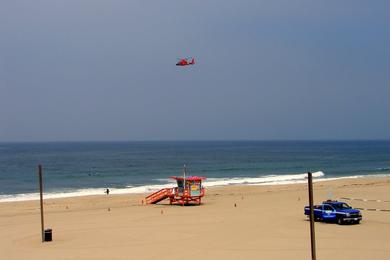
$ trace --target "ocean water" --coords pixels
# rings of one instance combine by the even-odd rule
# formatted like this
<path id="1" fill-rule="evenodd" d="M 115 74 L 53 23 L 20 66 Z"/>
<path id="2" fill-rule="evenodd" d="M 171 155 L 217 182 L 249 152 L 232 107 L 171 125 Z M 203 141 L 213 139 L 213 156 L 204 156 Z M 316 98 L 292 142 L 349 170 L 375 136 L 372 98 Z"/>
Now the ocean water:
<path id="1" fill-rule="evenodd" d="M 37 199 L 38 185 L 37 164 L 43 165 L 44 171 L 45 198 L 58 197 L 77 196 L 91 194 L 103 194 L 105 188 L 110 188 L 112 193 L 125 193 L 148 192 L 173 185 L 168 176 L 182 175 L 183 164 L 187 164 L 189 175 L 207 176 L 206 186 L 217 186 L 241 184 L 256 185 L 295 183 L 305 181 L 306 171 L 312 171 L 316 180 L 374 175 L 390 175 L 390 141 L 193 141 L 167 142 L 63 142 L 33 143 L 0 143 L 0 201 L 7 201 Z"/>

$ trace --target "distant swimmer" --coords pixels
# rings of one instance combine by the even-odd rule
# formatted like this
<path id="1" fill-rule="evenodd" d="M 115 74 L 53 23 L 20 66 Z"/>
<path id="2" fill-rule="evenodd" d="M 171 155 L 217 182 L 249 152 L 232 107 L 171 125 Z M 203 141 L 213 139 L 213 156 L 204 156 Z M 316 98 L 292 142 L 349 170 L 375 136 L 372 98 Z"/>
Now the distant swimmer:
<path id="1" fill-rule="evenodd" d="M 105 192 L 108 196 L 110 192 L 111 191 L 107 188 Z"/>

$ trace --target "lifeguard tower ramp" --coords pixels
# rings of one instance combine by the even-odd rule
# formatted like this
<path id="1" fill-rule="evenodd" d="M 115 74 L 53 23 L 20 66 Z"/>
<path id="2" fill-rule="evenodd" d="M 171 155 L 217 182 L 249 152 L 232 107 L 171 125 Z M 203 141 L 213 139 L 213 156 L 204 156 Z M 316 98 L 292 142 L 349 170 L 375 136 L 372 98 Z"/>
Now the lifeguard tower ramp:
<path id="1" fill-rule="evenodd" d="M 149 204 L 155 204 L 165 199 L 169 198 L 173 196 L 172 188 L 164 188 L 166 189 L 162 189 L 146 197 L 146 203 Z"/>

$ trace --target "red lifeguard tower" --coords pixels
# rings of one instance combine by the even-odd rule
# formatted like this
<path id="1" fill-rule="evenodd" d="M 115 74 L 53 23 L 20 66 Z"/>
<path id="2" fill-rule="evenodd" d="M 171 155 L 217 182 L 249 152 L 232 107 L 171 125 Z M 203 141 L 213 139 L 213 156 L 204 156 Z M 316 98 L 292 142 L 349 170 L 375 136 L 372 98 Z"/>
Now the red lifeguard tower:
<path id="1" fill-rule="evenodd" d="M 177 180 L 177 187 L 169 188 L 162 189 L 146 197 L 146 204 L 155 204 L 165 199 L 169 198 L 171 204 L 187 205 L 190 204 L 201 204 L 201 198 L 205 195 L 205 190 L 202 184 L 202 180 L 206 179 L 205 177 L 195 176 L 186 176 L 186 168 L 184 168 L 183 176 L 172 176 L 169 178 Z"/>

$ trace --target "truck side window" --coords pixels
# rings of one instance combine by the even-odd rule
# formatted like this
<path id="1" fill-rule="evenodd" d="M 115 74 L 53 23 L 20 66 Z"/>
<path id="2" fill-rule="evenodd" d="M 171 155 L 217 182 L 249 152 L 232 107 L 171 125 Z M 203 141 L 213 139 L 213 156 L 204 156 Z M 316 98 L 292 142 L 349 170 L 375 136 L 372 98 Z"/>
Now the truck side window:
<path id="1" fill-rule="evenodd" d="M 328 205 L 324 205 L 324 210 L 331 211 L 333 211 L 333 208 L 332 207 Z"/>

